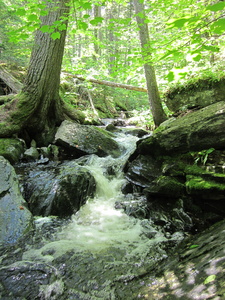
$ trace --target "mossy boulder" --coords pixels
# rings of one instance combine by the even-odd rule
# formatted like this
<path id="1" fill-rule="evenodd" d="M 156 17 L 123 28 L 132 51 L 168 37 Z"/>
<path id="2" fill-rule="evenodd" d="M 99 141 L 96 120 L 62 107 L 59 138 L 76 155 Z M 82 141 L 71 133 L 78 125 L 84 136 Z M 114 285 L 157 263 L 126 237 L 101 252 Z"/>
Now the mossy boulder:
<path id="1" fill-rule="evenodd" d="M 221 101 L 225 101 L 225 78 L 218 80 L 213 80 L 211 78 L 207 79 L 200 79 L 194 83 L 189 84 L 185 86 L 175 88 L 166 93 L 166 105 L 171 111 L 176 112 L 194 108 L 199 107 L 197 108 L 202 108 L 217 102 Z"/>
<path id="2" fill-rule="evenodd" d="M 215 148 L 213 149 L 223 149 L 225 144 L 225 133 L 224 129 L 225 125 L 225 101 L 219 102 L 209 106 L 193 112 L 186 115 L 181 118 L 174 119 L 171 121 L 162 123 L 159 128 L 155 131 L 151 137 L 141 140 L 138 144 L 137 153 L 151 155 L 155 156 L 168 154 L 171 155 L 175 155 L 178 153 L 186 153 L 190 151 L 200 151 L 203 149 Z"/>
<path id="3" fill-rule="evenodd" d="M 22 140 L 14 138 L 0 138 L 0 156 L 2 156 L 6 158 L 11 164 L 18 162 L 24 152 L 25 143 Z"/>

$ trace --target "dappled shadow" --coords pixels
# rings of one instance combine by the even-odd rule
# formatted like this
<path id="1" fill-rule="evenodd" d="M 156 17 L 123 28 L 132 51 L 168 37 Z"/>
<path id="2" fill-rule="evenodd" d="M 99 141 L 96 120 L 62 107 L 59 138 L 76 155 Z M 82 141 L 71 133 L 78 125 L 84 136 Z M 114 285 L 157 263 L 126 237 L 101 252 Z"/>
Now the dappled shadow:
<path id="1" fill-rule="evenodd" d="M 132 284 L 133 294 L 133 299 L 190 299 L 215 299 L 213 300 L 225 299 L 225 221 L 221 221 L 202 233 L 195 236 L 180 245 L 159 270 L 155 270 L 157 275 L 153 277 L 151 273 L 135 282 L 129 283 L 128 287 Z"/>

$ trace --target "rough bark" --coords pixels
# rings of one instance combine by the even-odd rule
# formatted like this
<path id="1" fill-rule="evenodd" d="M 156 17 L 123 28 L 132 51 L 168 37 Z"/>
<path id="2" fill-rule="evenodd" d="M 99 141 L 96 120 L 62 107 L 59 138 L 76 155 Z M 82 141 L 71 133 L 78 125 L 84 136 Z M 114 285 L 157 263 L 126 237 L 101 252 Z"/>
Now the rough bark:
<path id="1" fill-rule="evenodd" d="M 136 19 L 139 30 L 139 34 L 142 53 L 142 56 L 145 62 L 144 64 L 144 68 L 147 87 L 150 106 L 153 117 L 154 122 L 156 126 L 159 126 L 162 122 L 166 120 L 166 115 L 163 109 L 159 93 L 158 88 L 155 72 L 154 68 L 151 62 L 150 40 L 149 36 L 149 32 L 147 23 L 145 22 L 144 5 L 143 1 L 137 0 L 133 0 L 136 15 Z"/>
<path id="2" fill-rule="evenodd" d="M 55 30 L 60 32 L 60 39 L 53 39 L 50 33 L 39 30 L 36 33 L 34 45 L 32 52 L 24 87 L 21 92 L 7 107 L 1 108 L 0 117 L 3 122 L 0 127 L 0 136 L 9 136 L 14 133 L 25 131 L 30 137 L 35 138 L 41 134 L 42 140 L 47 139 L 53 136 L 55 127 L 61 123 L 66 118 L 67 112 L 65 105 L 59 96 L 60 73 L 64 49 L 67 24 L 67 19 L 62 20 L 69 12 L 68 0 L 48 1 L 48 7 L 49 11 L 48 15 L 41 18 L 42 24 L 50 26 L 58 21 L 63 22 L 64 26 L 63 31 Z M 7 109 L 12 112 L 7 114 Z M 71 118 L 73 114 L 69 112 Z"/>
<path id="3" fill-rule="evenodd" d="M 128 90 L 132 90 L 136 91 L 143 92 L 147 93 L 147 89 L 141 87 L 137 87 L 129 85 L 117 83 L 103 80 L 99 80 L 92 78 L 88 78 L 88 79 L 83 77 L 79 75 L 75 75 L 67 73 L 64 73 L 68 76 L 71 77 L 76 78 L 82 81 L 87 81 L 98 84 L 103 85 L 119 88 L 127 89 Z"/>
<path id="4" fill-rule="evenodd" d="M 28 104 L 30 109 L 29 120 L 32 115 L 32 122 L 26 125 L 26 128 L 32 131 L 42 131 L 46 126 L 50 126 L 62 120 L 62 103 L 59 94 L 60 74 L 66 35 L 66 30 L 60 31 L 60 38 L 55 40 L 51 38 L 50 33 L 44 33 L 40 30 L 36 32 L 35 44 L 32 53 L 24 88 L 22 93 L 31 99 Z M 48 16 L 42 18 L 42 25 L 47 25 L 51 26 L 54 22 L 59 21 L 64 14 L 68 14 L 70 8 L 66 5 L 69 0 L 58 0 L 57 3 L 49 3 L 49 12 Z M 56 11 L 54 8 L 56 5 L 60 7 Z M 67 21 L 65 21 L 65 25 L 67 26 Z"/>

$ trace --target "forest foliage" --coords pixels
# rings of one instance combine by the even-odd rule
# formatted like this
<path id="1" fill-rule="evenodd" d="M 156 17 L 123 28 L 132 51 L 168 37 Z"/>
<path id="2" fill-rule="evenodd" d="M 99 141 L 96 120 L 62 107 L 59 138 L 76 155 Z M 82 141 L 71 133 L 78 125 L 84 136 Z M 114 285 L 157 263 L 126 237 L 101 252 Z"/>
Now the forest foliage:
<path id="1" fill-rule="evenodd" d="M 136 22 L 134 9 L 132 1 L 124 0 L 107 1 L 103 0 L 90 1 L 86 0 L 72 0 L 71 6 L 68 31 L 63 63 L 63 71 L 81 75 L 87 78 L 93 77 L 100 80 L 108 80 L 136 86 L 145 87 L 145 80 L 143 66 L 148 58 L 155 68 L 161 94 L 173 85 L 184 84 L 189 81 L 193 81 L 201 77 L 211 77 L 215 79 L 223 75 L 224 67 L 225 43 L 224 39 L 225 23 L 225 2 L 204 0 L 197 1 L 189 0 L 161 0 L 145 1 L 145 21 L 148 25 L 150 36 L 150 42 L 147 51 L 151 50 L 151 57 L 146 58 L 140 47 L 138 37 L 138 27 Z M 60 38 L 60 31 L 65 29 L 64 19 L 49 26 L 41 26 L 40 17 L 48 14 L 46 2 L 37 0 L 24 0 L 22 6 L 20 0 L 0 0 L 0 8 L 2 17 L 0 21 L 0 62 L 15 63 L 25 67 L 27 66 L 32 47 L 34 33 L 36 29 L 49 33 L 54 40 Z M 148 100 L 146 94 L 93 85 L 86 83 L 94 98 L 108 97 L 119 99 L 129 110 L 149 109 Z"/>

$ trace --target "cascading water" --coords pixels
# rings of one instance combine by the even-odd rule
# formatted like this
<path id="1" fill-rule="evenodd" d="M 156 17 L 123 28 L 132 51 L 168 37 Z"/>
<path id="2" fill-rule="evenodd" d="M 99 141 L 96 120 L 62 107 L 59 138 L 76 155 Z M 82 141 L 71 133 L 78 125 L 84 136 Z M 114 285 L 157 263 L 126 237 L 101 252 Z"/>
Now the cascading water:
<path id="1" fill-rule="evenodd" d="M 129 257 L 133 252 L 136 256 L 138 252 L 145 255 L 153 242 L 164 240 L 164 236 L 160 233 L 155 236 L 153 241 L 146 237 L 145 232 L 142 221 L 129 216 L 121 209 L 115 209 L 115 203 L 123 200 L 124 196 L 121 191 L 121 187 L 125 181 L 123 177 L 122 168 L 130 154 L 134 151 L 137 139 L 136 137 L 130 135 L 120 134 L 116 139 L 125 149 L 122 155 L 118 158 L 113 158 L 110 156 L 102 158 L 92 154 L 88 159 L 86 167 L 94 176 L 97 184 L 95 197 L 88 200 L 86 204 L 73 216 L 71 222 L 63 228 L 60 232 L 56 234 L 54 242 L 48 243 L 36 251 L 32 249 L 23 254 L 25 259 L 42 259 L 46 261 L 52 260 L 71 249 L 78 251 L 97 251 L 104 250 L 110 247 L 115 247 L 124 250 Z M 54 253 L 52 257 L 48 255 L 47 257 L 40 255 L 42 252 L 46 253 L 47 249 L 54 249 Z M 107 176 L 107 169 L 112 167 L 115 175 Z"/>
<path id="2" fill-rule="evenodd" d="M 137 293 L 126 289 L 126 283 L 141 277 L 154 269 L 157 263 L 167 256 L 163 246 L 168 240 L 159 228 L 155 228 L 150 219 L 143 220 L 128 216 L 123 209 L 116 209 L 114 204 L 125 201 L 125 196 L 121 193 L 121 188 L 125 181 L 122 170 L 124 164 L 135 148 L 137 138 L 131 135 L 119 134 L 116 140 L 122 144 L 123 154 L 118 158 L 106 157 L 102 158 L 92 155 L 88 157 L 85 167 L 94 175 L 97 184 L 95 197 L 88 200 L 66 225 L 59 226 L 57 232 L 47 238 L 43 237 L 38 244 L 32 243 L 24 249 L 21 259 L 27 266 L 28 262 L 32 262 L 32 268 L 52 268 L 49 281 L 45 283 L 37 283 L 38 294 L 36 299 L 58 299 L 93 300 L 97 299 L 108 300 L 114 299 L 118 300 L 137 299 Z M 49 222 L 51 229 L 51 218 L 37 218 L 36 223 L 37 232 L 39 232 L 39 240 L 42 227 Z M 140 289 L 139 283 L 135 290 Z"/>

